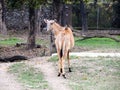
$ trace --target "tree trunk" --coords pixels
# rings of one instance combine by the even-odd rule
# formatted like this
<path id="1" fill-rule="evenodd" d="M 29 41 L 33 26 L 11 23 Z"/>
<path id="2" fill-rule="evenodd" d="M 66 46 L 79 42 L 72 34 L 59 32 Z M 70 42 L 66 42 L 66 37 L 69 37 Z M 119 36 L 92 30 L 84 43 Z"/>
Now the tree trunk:
<path id="1" fill-rule="evenodd" d="M 99 28 L 99 22 L 100 10 L 99 5 L 97 8 L 97 31 Z"/>
<path id="2" fill-rule="evenodd" d="M 1 0 L 0 5 L 0 9 L 1 7 L 0 11 L 1 9 L 0 14 L 1 14 L 0 17 L 0 32 L 5 35 L 7 34 L 7 30 L 5 20 L 5 4 L 4 0 Z"/>
<path id="3" fill-rule="evenodd" d="M 42 32 L 41 27 L 41 19 L 40 21 L 41 15 L 41 7 L 37 9 L 36 12 L 36 31 L 37 35 L 41 34 L 39 33 Z"/>
<path id="4" fill-rule="evenodd" d="M 51 31 L 50 36 L 50 44 L 49 48 L 50 52 L 49 55 L 53 55 L 52 54 L 54 50 L 52 49 L 56 47 L 53 47 L 54 42 L 53 44 L 53 35 Z"/>
<path id="5" fill-rule="evenodd" d="M 0 32 L 1 34 L 2 26 L 2 5 L 0 1 Z"/>
<path id="6" fill-rule="evenodd" d="M 35 39 L 36 34 L 35 21 L 35 9 L 33 3 L 31 1 L 31 5 L 29 7 L 29 30 L 28 43 L 28 47 L 26 48 L 31 49 L 32 49 L 36 46 L 35 41 L 36 37 Z M 33 5 L 33 6 L 32 7 L 32 5 Z"/>
<path id="7" fill-rule="evenodd" d="M 53 19 L 57 19 L 57 20 L 61 25 L 61 13 L 63 12 L 62 9 L 62 1 L 60 0 L 53 0 Z"/>
<path id="8" fill-rule="evenodd" d="M 72 6 L 69 4 L 65 4 L 63 10 L 64 14 L 63 19 L 60 19 L 64 21 L 63 25 L 65 26 L 66 25 L 70 25 L 71 27 L 72 23 Z"/>
<path id="9" fill-rule="evenodd" d="M 80 0 L 80 6 L 81 12 L 82 24 L 82 29 L 83 33 L 88 30 L 87 19 L 87 14 L 84 2 L 83 0 Z"/>
<path id="10" fill-rule="evenodd" d="M 65 18 L 64 15 L 65 17 L 64 13 L 65 15 L 64 9 L 65 11 L 65 4 L 66 3 L 62 2 L 61 10 L 61 14 L 60 23 L 63 27 L 65 24 Z"/>

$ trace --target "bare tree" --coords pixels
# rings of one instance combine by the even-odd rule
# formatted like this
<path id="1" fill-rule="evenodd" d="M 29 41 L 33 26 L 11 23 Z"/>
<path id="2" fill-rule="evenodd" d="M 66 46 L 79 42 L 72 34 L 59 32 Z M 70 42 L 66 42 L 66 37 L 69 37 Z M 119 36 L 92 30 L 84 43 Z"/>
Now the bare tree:
<path id="1" fill-rule="evenodd" d="M 31 1 L 29 5 L 29 30 L 28 43 L 27 41 L 28 45 L 27 48 L 30 49 L 34 48 L 36 46 L 35 42 L 36 38 L 35 39 L 36 34 L 35 21 L 36 17 L 35 19 L 35 2 L 32 0 Z"/>
<path id="2" fill-rule="evenodd" d="M 82 23 L 82 30 L 84 33 L 87 29 L 88 31 L 87 18 L 87 13 L 84 2 L 83 0 L 80 0 L 80 5 L 81 11 Z"/>
<path id="3" fill-rule="evenodd" d="M 5 20 L 5 2 L 6 1 L 2 0 L 0 2 L 0 32 L 5 35 L 7 34 L 7 30 Z"/>
<path id="4" fill-rule="evenodd" d="M 1 33 L 2 25 L 2 6 L 0 1 L 0 31 Z"/>

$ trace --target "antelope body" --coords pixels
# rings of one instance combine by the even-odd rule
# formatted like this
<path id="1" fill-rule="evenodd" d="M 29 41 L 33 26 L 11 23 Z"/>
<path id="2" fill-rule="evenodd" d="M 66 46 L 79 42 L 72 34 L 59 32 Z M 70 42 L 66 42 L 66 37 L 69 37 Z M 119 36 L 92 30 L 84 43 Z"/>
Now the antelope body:
<path id="1" fill-rule="evenodd" d="M 70 49 L 74 46 L 74 39 L 72 31 L 69 27 L 63 27 L 61 26 L 53 20 L 48 20 L 44 19 L 44 20 L 47 25 L 47 31 L 52 30 L 53 34 L 54 32 L 55 39 L 55 43 L 56 47 L 59 60 L 58 67 L 59 67 L 59 71 L 58 76 L 60 76 L 62 74 L 64 78 L 66 78 L 65 73 L 64 67 L 64 63 L 66 58 L 68 59 L 68 62 L 69 72 L 71 72 L 70 63 L 69 57 L 69 53 Z"/>

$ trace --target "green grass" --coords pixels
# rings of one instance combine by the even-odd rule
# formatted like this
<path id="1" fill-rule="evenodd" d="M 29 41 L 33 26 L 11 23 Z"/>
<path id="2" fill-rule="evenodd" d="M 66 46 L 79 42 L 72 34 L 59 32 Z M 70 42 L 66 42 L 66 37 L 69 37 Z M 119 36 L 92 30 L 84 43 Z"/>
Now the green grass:
<path id="1" fill-rule="evenodd" d="M 75 37 L 75 46 L 83 47 L 93 49 L 104 49 L 108 48 L 109 50 L 109 48 L 112 49 L 110 48 L 115 49 L 120 49 L 120 42 L 117 42 L 109 38 L 92 38 L 84 40 L 82 40 L 80 41 L 78 37 Z M 4 38 L 2 39 L 0 39 L 0 45 L 12 46 L 16 44 L 17 43 L 19 43 L 24 42 L 24 41 L 16 37 L 5 38 L 1 36 L 0 37 Z M 46 46 L 50 45 L 48 43 L 48 41 L 44 41 L 44 40 L 37 39 L 36 42 L 37 44 L 48 45 Z M 119 38 L 120 36 L 115 36 Z"/>
<path id="2" fill-rule="evenodd" d="M 0 45 L 5 45 L 9 46 L 14 45 L 17 43 L 23 42 L 23 41 L 15 37 L 10 37 L 12 38 L 8 38 L 6 39 L 0 40 Z"/>
<path id="3" fill-rule="evenodd" d="M 47 83 L 48 82 L 44 80 L 44 76 L 43 75 L 40 71 L 36 71 L 33 67 L 29 66 L 24 63 L 18 63 L 20 62 L 16 63 L 9 67 L 9 72 L 15 74 L 18 78 L 18 80 L 24 84 L 24 86 L 28 87 L 29 88 L 37 89 L 42 90 L 50 88 L 49 87 Z"/>
<path id="4" fill-rule="evenodd" d="M 114 57 L 115 58 L 105 57 L 89 58 L 85 57 L 87 58 L 82 58 L 78 60 L 71 60 L 75 63 L 72 64 L 73 68 L 73 72 L 69 74 L 69 84 L 72 89 L 73 90 L 120 90 L 120 58 Z"/>
<path id="5" fill-rule="evenodd" d="M 37 39 L 36 42 L 38 44 L 44 45 L 48 45 L 48 41 L 47 40 L 45 41 L 46 40 Z"/>
<path id="6" fill-rule="evenodd" d="M 2 36 L 0 36 L 0 37 L 4 39 L 0 40 L 0 45 L 12 46 L 17 44 L 15 43 L 20 43 L 24 41 L 16 37 L 14 37 L 6 38 Z M 48 42 L 40 39 L 37 39 L 36 42 L 37 44 L 46 45 L 48 44 Z"/>
<path id="7" fill-rule="evenodd" d="M 51 57 L 50 57 L 49 61 L 55 62 L 58 61 L 58 56 L 56 55 Z M 70 57 L 70 61 L 72 59 L 78 59 L 80 57 L 71 55 Z"/>
<path id="8" fill-rule="evenodd" d="M 109 38 L 89 38 L 91 39 L 81 40 L 80 42 L 79 38 L 75 37 L 75 45 L 78 46 L 83 47 L 96 48 L 120 48 L 120 42 L 117 42 Z"/>
<path id="9" fill-rule="evenodd" d="M 115 36 L 120 39 L 120 35 Z"/>

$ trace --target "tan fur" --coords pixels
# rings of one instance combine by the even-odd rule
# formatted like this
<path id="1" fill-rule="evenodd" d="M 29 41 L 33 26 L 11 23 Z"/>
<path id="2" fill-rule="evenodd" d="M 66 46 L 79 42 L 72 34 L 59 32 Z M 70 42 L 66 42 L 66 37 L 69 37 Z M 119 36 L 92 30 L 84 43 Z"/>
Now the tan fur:
<path id="1" fill-rule="evenodd" d="M 59 65 L 58 63 L 59 68 L 59 72 L 61 75 L 61 68 L 62 70 L 62 74 L 65 74 L 64 67 L 64 62 L 67 57 L 68 61 L 68 67 L 70 67 L 69 55 L 69 51 L 74 45 L 74 37 L 72 31 L 69 27 L 63 27 L 58 24 L 59 23 L 53 22 L 51 25 L 51 29 L 54 34 L 55 38 L 55 43 L 57 51 L 57 52 L 59 59 Z M 62 52 L 63 56 L 61 58 L 60 55 L 60 50 L 62 50 Z M 49 19 L 48 22 L 50 22 Z"/>

